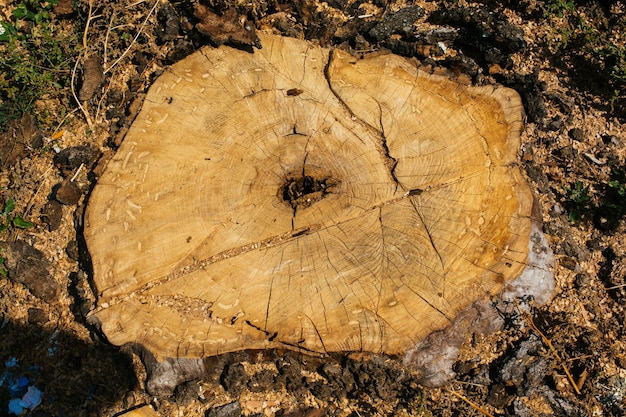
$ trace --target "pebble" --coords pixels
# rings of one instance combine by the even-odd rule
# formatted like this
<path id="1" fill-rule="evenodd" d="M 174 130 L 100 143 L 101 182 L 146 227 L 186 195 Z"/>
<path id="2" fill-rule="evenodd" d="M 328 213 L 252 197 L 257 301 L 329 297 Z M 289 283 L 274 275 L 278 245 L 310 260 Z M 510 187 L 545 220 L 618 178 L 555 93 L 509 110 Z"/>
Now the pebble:
<path id="1" fill-rule="evenodd" d="M 217 407 L 213 407 L 206 412 L 205 417 L 237 417 L 241 416 L 241 412 L 242 412 L 240 404 L 237 402 L 233 402 L 231 403 Z"/>
<path id="2" fill-rule="evenodd" d="M 0 248 L 5 259 L 5 266 L 8 278 L 27 287 L 33 295 L 48 303 L 56 301 L 59 292 L 59 288 L 57 283 L 48 271 L 52 270 L 52 265 L 45 257 L 42 252 L 22 240 L 17 240 L 12 242 L 0 242 Z"/>
<path id="3" fill-rule="evenodd" d="M 62 182 L 58 184 L 55 193 L 55 198 L 59 203 L 70 206 L 76 205 L 82 196 L 82 192 L 80 188 L 76 183 L 67 179 Z"/>

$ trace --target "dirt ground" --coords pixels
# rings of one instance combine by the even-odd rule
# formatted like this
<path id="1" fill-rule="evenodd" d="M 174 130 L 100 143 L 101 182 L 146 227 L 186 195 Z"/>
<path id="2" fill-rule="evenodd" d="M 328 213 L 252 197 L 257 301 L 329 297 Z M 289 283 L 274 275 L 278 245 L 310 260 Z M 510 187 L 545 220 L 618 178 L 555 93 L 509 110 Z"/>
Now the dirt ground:
<path id="1" fill-rule="evenodd" d="M 16 31 L 36 41 L 37 25 L 45 25 L 57 39 L 65 39 L 71 55 L 48 91 L 36 99 L 30 111 L 1 125 L 0 149 L 2 221 L 7 227 L 0 232 L 3 265 L 0 282 L 0 416 L 7 412 L 10 403 L 41 392 L 41 403 L 23 413 L 40 416 L 110 416 L 148 403 L 161 416 L 185 415 L 370 416 L 386 415 L 435 416 L 621 416 L 625 414 L 626 374 L 625 294 L 626 134 L 623 123 L 626 116 L 626 8 L 622 2 L 549 0 L 497 1 L 424 1 L 344 0 L 288 2 L 209 0 L 202 9 L 190 1 L 67 1 L 60 0 L 41 21 L 22 19 Z M 555 274 L 557 288 L 551 300 L 528 315 L 507 314 L 505 329 L 492 335 L 469 337 L 454 368 L 456 376 L 444 388 L 424 388 L 393 358 L 330 357 L 322 359 L 286 352 L 233 355 L 226 364 L 217 359 L 204 380 L 183 383 L 170 398 L 153 398 L 144 391 L 145 371 L 137 354 L 111 346 L 84 318 L 95 302 L 89 285 L 90 267 L 82 236 L 82 213 L 102 167 L 122 141 L 152 81 L 168 66 L 204 45 L 228 44 L 250 49 L 255 45 L 254 30 L 301 38 L 344 49 L 358 55 L 385 49 L 447 70 L 451 77 L 463 77 L 478 85 L 497 83 L 516 89 L 522 97 L 527 117 L 518 162 L 543 208 L 544 231 L 556 256 Z M 17 7 L 44 2 L 0 2 L 0 21 L 11 21 Z M 12 76 L 5 66 L 0 83 Z M 6 54 L 7 43 L 0 43 L 0 54 Z"/>

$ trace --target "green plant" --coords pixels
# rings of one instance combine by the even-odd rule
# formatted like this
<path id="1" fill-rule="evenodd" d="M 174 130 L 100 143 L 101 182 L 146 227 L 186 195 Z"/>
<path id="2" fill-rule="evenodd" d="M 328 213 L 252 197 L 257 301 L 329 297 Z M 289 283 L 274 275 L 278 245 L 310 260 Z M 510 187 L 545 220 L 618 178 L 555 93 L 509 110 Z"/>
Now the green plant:
<path id="1" fill-rule="evenodd" d="M 6 259 L 1 255 L 1 248 L 0 250 L 0 276 L 6 277 L 7 275 L 7 271 L 5 267 L 5 263 Z"/>
<path id="2" fill-rule="evenodd" d="M 2 231 L 15 227 L 23 229 L 29 228 L 33 226 L 33 224 L 23 219 L 21 215 L 13 214 L 15 207 L 15 201 L 13 198 L 9 198 L 5 204 L 0 215 L 0 231 Z"/>
<path id="3" fill-rule="evenodd" d="M 591 201 L 591 197 L 589 193 L 589 186 L 583 184 L 583 182 L 577 180 L 572 187 L 564 187 L 567 199 L 566 204 L 568 215 L 570 221 L 579 221 L 584 213 L 589 210 L 589 204 Z"/>
<path id="4" fill-rule="evenodd" d="M 25 0 L 17 4 L 13 12 L 11 22 L 0 22 L 0 126 L 6 126 L 9 120 L 19 118 L 25 113 L 34 112 L 35 102 L 50 93 L 66 94 L 62 89 L 69 84 L 70 64 L 74 57 L 72 36 L 61 34 L 57 27 L 51 23 L 49 11 L 58 0 L 44 2 L 31 0 Z"/>
<path id="5" fill-rule="evenodd" d="M 616 215 L 620 216 L 620 217 L 626 214 L 626 175 L 622 170 L 613 169 L 611 177 L 613 179 L 607 183 L 607 188 L 603 200 L 603 206 L 614 210 Z"/>
<path id="6" fill-rule="evenodd" d="M 22 2 L 17 4 L 12 14 L 16 20 L 22 19 L 32 21 L 38 24 L 45 20 L 49 20 L 49 13 L 54 6 L 58 4 L 58 0 L 39 1 L 37 0 L 23 0 Z"/>
<path id="7" fill-rule="evenodd" d="M 563 17 L 566 12 L 573 12 L 576 10 L 576 6 L 572 0 L 546 0 L 544 4 L 544 17 L 548 17 L 552 15 L 556 15 L 558 17 Z"/>
<path id="8" fill-rule="evenodd" d="M 622 84 L 626 84 L 626 49 L 622 46 L 618 46 L 613 43 L 609 43 L 608 45 L 595 49 L 594 51 L 604 64 L 604 68 L 615 83 Z"/>

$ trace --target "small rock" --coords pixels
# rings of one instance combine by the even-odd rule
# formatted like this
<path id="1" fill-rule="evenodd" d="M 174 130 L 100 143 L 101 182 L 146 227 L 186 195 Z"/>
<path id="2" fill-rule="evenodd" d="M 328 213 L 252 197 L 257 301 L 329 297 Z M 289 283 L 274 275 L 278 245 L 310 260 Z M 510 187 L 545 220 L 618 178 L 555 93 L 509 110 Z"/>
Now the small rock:
<path id="1" fill-rule="evenodd" d="M 561 117 L 557 116 L 550 121 L 546 127 L 549 131 L 559 131 L 563 126 L 563 120 Z"/>
<path id="2" fill-rule="evenodd" d="M 404 36 L 412 36 L 415 32 L 415 28 L 414 23 L 425 14 L 425 10 L 423 8 L 416 5 L 412 5 L 404 8 L 393 14 L 387 14 L 383 17 L 382 21 L 369 31 L 369 35 L 380 41 L 386 40 L 393 34 L 398 34 Z"/>
<path id="3" fill-rule="evenodd" d="M 512 355 L 508 356 L 505 362 L 500 365 L 496 364 L 500 381 L 506 385 L 517 386 L 523 383 L 528 366 L 537 360 L 537 352 L 540 348 L 542 344 L 541 339 L 533 333 L 530 337 L 518 343 Z"/>
<path id="4" fill-rule="evenodd" d="M 67 179 L 62 182 L 58 184 L 55 192 L 55 198 L 59 203 L 70 206 L 76 205 L 82 196 L 82 192 L 79 186 L 74 182 Z"/>
<path id="5" fill-rule="evenodd" d="M 74 313 L 80 317 L 86 317 L 95 302 L 95 297 L 94 297 L 87 281 L 87 279 L 83 271 L 73 272 L 69 275 L 71 284 L 69 287 L 69 292 L 73 299 L 72 310 Z"/>
<path id="6" fill-rule="evenodd" d="M 132 62 L 135 66 L 138 74 L 143 74 L 146 69 L 150 65 L 153 58 L 152 54 L 147 54 L 141 51 L 138 51 L 133 55 Z M 131 91 L 137 91 L 132 89 L 131 89 Z"/>
<path id="7" fill-rule="evenodd" d="M 100 59 L 97 55 L 93 55 L 88 57 L 83 64 L 83 81 L 79 93 L 79 100 L 84 101 L 91 99 L 100 87 L 104 79 L 103 68 Z"/>
<path id="8" fill-rule="evenodd" d="M 74 0 L 59 0 L 57 4 L 55 6 L 54 4 L 53 12 L 59 17 L 63 17 L 68 16 L 74 13 Z"/>
<path id="9" fill-rule="evenodd" d="M 451 42 L 457 38 L 458 34 L 458 29 L 449 27 L 447 26 L 443 26 L 428 30 L 418 32 L 415 36 L 418 41 L 427 44 L 434 45 L 440 42 Z"/>
<path id="10" fill-rule="evenodd" d="M 567 236 L 561 245 L 564 252 L 567 255 L 582 261 L 589 259 L 590 254 L 587 249 L 578 245 L 571 237 L 572 236 Z"/>
<path id="11" fill-rule="evenodd" d="M 157 362 L 150 352 L 139 344 L 132 347 L 138 351 L 134 352 L 141 358 L 147 371 L 146 390 L 150 395 L 161 397 L 171 396 L 174 392 L 176 387 L 183 382 L 200 379 L 207 373 L 202 359 L 188 358 L 168 358 L 162 362 Z"/>
<path id="12" fill-rule="evenodd" d="M 91 168 L 91 165 L 95 162 L 99 155 L 99 151 L 90 146 L 76 146 L 74 147 L 70 147 L 62 150 L 54 156 L 53 161 L 56 167 L 59 168 L 64 176 L 72 176 L 82 163 L 87 168 Z"/>
<path id="13" fill-rule="evenodd" d="M 560 265 L 570 270 L 574 271 L 576 270 L 578 265 L 575 259 L 567 256 L 560 259 L 559 262 Z"/>
<path id="14" fill-rule="evenodd" d="M 287 389 L 294 392 L 301 391 L 303 388 L 302 366 L 294 354 L 288 352 L 277 360 L 276 364 L 279 374 L 276 379 L 284 384 Z"/>
<path id="15" fill-rule="evenodd" d="M 194 16 L 200 20 L 196 25 L 197 30 L 201 33 L 209 37 L 211 41 L 217 45 L 221 45 L 225 43 L 247 46 L 254 46 L 260 50 L 261 44 L 260 40 L 251 26 L 241 26 L 235 9 L 226 10 L 223 15 L 219 16 L 207 7 L 199 3 L 196 3 Z"/>
<path id="16" fill-rule="evenodd" d="M 79 251 L 78 244 L 75 240 L 71 240 L 66 247 L 65 251 L 67 255 L 70 259 L 74 261 L 78 261 L 79 257 Z"/>
<path id="17" fill-rule="evenodd" d="M 43 134 L 36 125 L 36 119 L 30 113 L 26 113 L 20 120 L 15 120 L 10 123 L 6 132 L 0 136 L 0 167 L 5 168 L 13 165 L 19 160 L 27 155 L 28 147 L 39 148 L 43 145 Z"/>
<path id="18" fill-rule="evenodd" d="M 270 389 L 274 383 L 274 374 L 269 370 L 263 370 L 253 375 L 251 379 L 248 383 L 248 388 L 253 392 L 261 392 L 266 391 Z"/>
<path id="19" fill-rule="evenodd" d="M 586 288 L 590 286 L 592 282 L 592 279 L 588 274 L 584 273 L 580 273 L 576 275 L 575 279 L 575 283 L 577 288 L 580 289 Z"/>
<path id="20" fill-rule="evenodd" d="M 245 370 L 244 366 L 240 363 L 234 363 L 226 366 L 222 374 L 221 383 L 224 387 L 226 391 L 236 396 L 240 394 L 246 387 L 249 380 L 249 377 Z"/>
<path id="21" fill-rule="evenodd" d="M 511 397 L 507 394 L 505 385 L 500 383 L 496 383 L 498 384 L 493 384 L 490 388 L 489 393 L 487 398 L 487 402 L 494 407 L 498 408 L 502 408 L 507 405 L 510 398 Z"/>
<path id="22" fill-rule="evenodd" d="M 128 83 L 128 87 L 130 91 L 134 93 L 139 91 L 143 85 L 144 81 L 142 77 L 138 75 L 134 75 L 129 79 Z"/>
<path id="23" fill-rule="evenodd" d="M 168 3 L 159 9 L 157 15 L 157 19 L 159 23 L 158 27 L 156 29 L 156 35 L 161 42 L 165 42 L 173 40 L 178 36 L 180 29 L 179 17 L 174 7 Z"/>
<path id="24" fill-rule="evenodd" d="M 48 230 L 52 232 L 59 228 L 62 220 L 62 206 L 59 201 L 53 200 L 49 200 L 43 208 L 41 212 L 41 221 L 48 225 Z"/>
<path id="25" fill-rule="evenodd" d="M 479 65 L 471 58 L 464 55 L 459 56 L 454 56 L 448 57 L 443 61 L 443 65 L 449 68 L 457 75 L 462 74 L 466 74 L 471 77 L 476 77 L 480 73 L 481 69 Z"/>
<path id="26" fill-rule="evenodd" d="M 29 324 L 37 325 L 41 325 L 47 322 L 48 320 L 48 316 L 45 311 L 39 308 L 29 308 L 28 311 L 28 320 Z"/>
<path id="27" fill-rule="evenodd" d="M 31 292 L 35 296 L 49 303 L 55 301 L 59 292 L 58 283 L 50 276 L 51 265 L 49 261 L 44 257 L 43 253 L 22 240 L 17 240 L 13 242 L 0 242 L 0 248 L 5 259 L 5 265 L 7 272 L 9 278 L 15 282 L 25 285 Z"/>
<path id="28" fill-rule="evenodd" d="M 43 145 L 43 139 L 44 135 L 42 131 L 37 127 L 36 122 L 36 118 L 32 114 L 28 113 L 23 116 L 19 122 L 20 126 L 20 131 L 18 139 L 20 141 L 28 144 L 34 148 L 41 148 Z"/>
<path id="29" fill-rule="evenodd" d="M 199 397 L 199 387 L 197 381 L 187 381 L 177 386 L 174 392 L 174 396 L 177 404 L 183 406 L 188 405 Z"/>
<path id="30" fill-rule="evenodd" d="M 568 133 L 569 137 L 574 140 L 581 142 L 584 140 L 584 133 L 582 129 L 578 128 L 572 128 Z"/>
<path id="31" fill-rule="evenodd" d="M 167 55 L 167 59 L 169 63 L 174 63 L 181 60 L 195 51 L 195 48 L 191 42 L 183 40 L 178 41 Z"/>
<path id="32" fill-rule="evenodd" d="M 233 402 L 219 407 L 214 407 L 210 409 L 205 413 L 205 417 L 237 417 L 241 416 L 241 405 L 237 402 Z"/>

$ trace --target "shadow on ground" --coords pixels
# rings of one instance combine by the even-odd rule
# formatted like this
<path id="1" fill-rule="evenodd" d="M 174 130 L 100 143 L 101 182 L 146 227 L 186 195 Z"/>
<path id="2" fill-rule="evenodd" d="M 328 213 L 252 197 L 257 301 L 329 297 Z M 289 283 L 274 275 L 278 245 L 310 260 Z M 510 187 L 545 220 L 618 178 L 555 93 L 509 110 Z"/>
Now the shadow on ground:
<path id="1" fill-rule="evenodd" d="M 136 381 L 131 360 L 128 356 L 115 349 L 100 343 L 87 342 L 65 332 L 56 330 L 48 331 L 37 325 L 19 325 L 4 319 L 0 326 L 0 415 L 6 415 L 9 411 L 9 405 L 15 408 L 26 395 L 25 411 L 29 412 L 28 399 L 38 398 L 37 390 L 41 392 L 41 402 L 30 415 L 45 416 L 93 416 L 102 415 L 105 409 L 120 401 L 124 395 L 135 387 Z"/>

